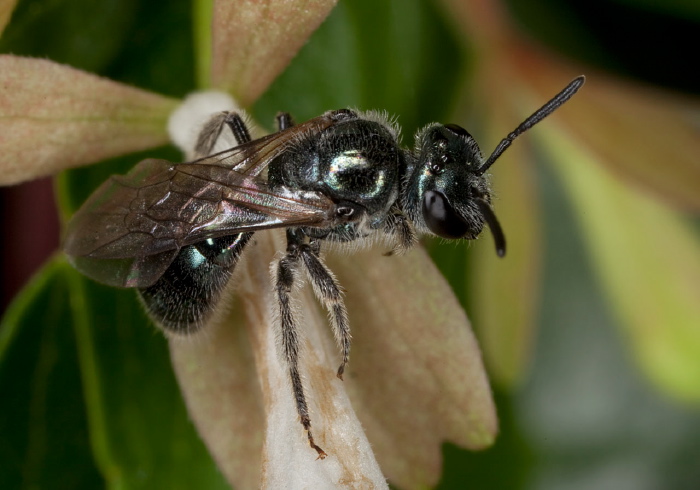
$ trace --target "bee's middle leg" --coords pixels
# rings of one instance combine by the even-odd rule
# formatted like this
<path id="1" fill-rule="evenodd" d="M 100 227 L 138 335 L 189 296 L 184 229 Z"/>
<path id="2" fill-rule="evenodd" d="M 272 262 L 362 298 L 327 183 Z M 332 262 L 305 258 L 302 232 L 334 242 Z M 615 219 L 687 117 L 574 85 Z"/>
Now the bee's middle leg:
<path id="1" fill-rule="evenodd" d="M 300 255 L 312 284 L 315 295 L 328 311 L 330 322 L 337 342 L 341 350 L 342 356 L 342 361 L 337 371 L 337 377 L 342 380 L 344 371 L 349 359 L 351 344 L 351 334 L 347 310 L 342 297 L 343 293 L 338 281 L 330 270 L 319 257 L 320 247 L 318 241 L 313 241 L 309 244 L 300 244 Z"/>

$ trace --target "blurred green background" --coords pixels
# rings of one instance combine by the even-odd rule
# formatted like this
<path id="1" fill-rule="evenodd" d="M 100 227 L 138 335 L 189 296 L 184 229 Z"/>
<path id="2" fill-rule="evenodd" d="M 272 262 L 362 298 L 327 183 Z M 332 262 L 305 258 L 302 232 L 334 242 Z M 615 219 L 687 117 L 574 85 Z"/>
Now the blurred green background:
<path id="1" fill-rule="evenodd" d="M 0 488 L 226 488 L 224 483 L 190 425 L 169 368 L 165 340 L 146 320 L 132 293 L 98 286 L 76 275 L 59 255 L 47 259 L 40 255 L 58 244 L 50 208 L 37 216 L 30 213 L 51 189 L 47 185 L 2 191 L 3 241 L 4 316 L 0 337 Z M 495 447 L 477 454 L 446 445 L 444 474 L 438 488 L 515 489 L 700 489 L 700 411 L 658 393 L 637 369 L 594 274 L 565 191 L 548 165 L 539 165 L 537 178 L 541 192 L 546 250 L 534 352 L 529 373 L 518 388 L 494 388 L 502 428 Z M 252 110 L 258 121 L 269 126 L 277 110 L 289 111 L 300 121 L 335 107 L 381 108 L 399 116 L 406 144 L 417 127 L 435 120 L 448 122 L 474 75 L 473 51 L 462 43 L 458 26 L 449 23 L 440 4 L 426 0 L 342 1 L 285 72 Z M 188 1 L 152 2 L 133 0 L 21 0 L 0 41 L 0 52 L 48 58 L 167 95 L 181 97 L 195 89 L 194 33 L 192 15 L 196 6 Z M 522 31 L 571 59 L 629 78 L 695 95 L 700 91 L 699 73 L 687 65 L 697 43 L 700 7 L 694 0 L 598 0 L 594 1 L 510 0 L 508 9 Z M 60 175 L 56 182 L 60 216 L 68 216 L 107 175 L 124 172 L 144 155 L 132 155 Z M 428 247 L 470 312 L 469 287 L 464 283 L 471 256 L 469 247 L 429 242 Z M 17 246 L 26 235 L 31 243 L 44 244 L 36 254 L 48 262 L 9 306 L 7 302 L 13 288 L 8 271 L 27 256 L 27 245 Z M 479 114 L 474 114 L 469 129 L 488 151 L 497 141 L 482 141 Z M 179 160 L 174 148 L 162 148 L 145 154 Z"/>

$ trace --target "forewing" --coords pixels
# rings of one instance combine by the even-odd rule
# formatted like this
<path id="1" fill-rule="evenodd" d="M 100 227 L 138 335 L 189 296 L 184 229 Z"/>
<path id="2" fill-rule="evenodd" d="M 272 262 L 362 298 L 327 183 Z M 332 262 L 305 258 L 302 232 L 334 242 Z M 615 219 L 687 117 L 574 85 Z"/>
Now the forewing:
<path id="1" fill-rule="evenodd" d="M 221 166 L 235 170 L 239 173 L 252 177 L 258 176 L 264 172 L 270 162 L 299 140 L 311 134 L 317 134 L 342 120 L 332 116 L 332 113 L 327 113 L 287 129 L 203 158 L 191 163 Z"/>
<path id="2" fill-rule="evenodd" d="M 248 176 L 227 168 L 203 163 L 175 164 L 166 161 L 149 159 L 142 161 L 127 176 L 114 176 L 107 180 L 77 212 L 68 226 L 63 247 L 77 269 L 98 281 L 115 286 L 142 287 L 158 279 L 169 265 L 181 247 L 210 238 L 269 228 L 293 226 L 323 226 L 331 222 L 335 205 L 331 200 L 319 193 L 274 193 L 262 179 Z"/>

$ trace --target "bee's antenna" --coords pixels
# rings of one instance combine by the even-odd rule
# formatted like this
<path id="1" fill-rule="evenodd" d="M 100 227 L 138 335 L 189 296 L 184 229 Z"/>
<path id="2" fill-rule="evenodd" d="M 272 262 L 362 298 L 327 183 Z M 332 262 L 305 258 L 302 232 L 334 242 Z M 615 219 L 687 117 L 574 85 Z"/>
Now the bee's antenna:
<path id="1" fill-rule="evenodd" d="M 483 165 L 476 171 L 477 175 L 483 174 L 501 155 L 512 143 L 516 138 L 546 117 L 568 100 L 578 91 L 585 81 L 585 76 L 581 75 L 568 84 L 564 89 L 530 116 L 505 138 L 499 144 Z"/>
<path id="2" fill-rule="evenodd" d="M 505 236 L 493 210 L 485 199 L 481 198 L 478 198 L 474 200 L 489 227 L 493 236 L 497 254 L 500 257 L 504 257 L 506 252 L 506 241 Z"/>

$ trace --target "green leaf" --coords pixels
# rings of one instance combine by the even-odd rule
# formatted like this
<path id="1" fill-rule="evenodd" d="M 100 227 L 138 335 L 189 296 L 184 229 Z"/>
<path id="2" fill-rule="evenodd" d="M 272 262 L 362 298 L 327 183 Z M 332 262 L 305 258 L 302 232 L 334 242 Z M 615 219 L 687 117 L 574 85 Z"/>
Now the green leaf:
<path id="1" fill-rule="evenodd" d="M 537 198 L 533 158 L 522 143 L 511 148 L 492 170 L 494 195 L 493 208 L 506 234 L 507 244 L 507 255 L 501 259 L 495 252 L 491 230 L 485 230 L 470 252 L 468 267 L 464 268 L 469 286 L 471 311 L 474 325 L 481 344 L 488 369 L 494 383 L 500 383 L 502 387 L 514 387 L 527 378 L 532 355 L 533 339 L 536 328 L 542 262 L 541 216 Z M 515 126 L 500 124 L 498 131 L 491 131 L 490 142 L 496 141 Z"/>
<path id="2" fill-rule="evenodd" d="M 394 0 L 390 2 L 365 1 L 341 2 L 311 38 L 287 70 L 276 80 L 268 91 L 255 105 L 254 114 L 261 123 L 269 125 L 277 111 L 289 111 L 299 120 L 306 120 L 330 109 L 354 107 L 364 110 L 377 109 L 398 116 L 403 129 L 405 143 L 412 144 L 412 134 L 418 127 L 434 121 L 443 120 L 449 114 L 465 69 L 465 56 L 437 6 L 432 2 L 417 0 Z"/>
<path id="3" fill-rule="evenodd" d="M 167 345 L 163 337 L 155 332 L 137 302 L 133 292 L 96 286 L 81 277 L 62 259 L 55 259 L 14 303 L 3 321 L 0 342 L 0 383 L 3 393 L 9 393 L 0 421 L 4 436 L 2 447 L 3 478 L 9 483 L 2 488 L 16 488 L 33 486 L 56 488 L 54 481 L 65 483 L 65 488 L 95 488 L 104 479 L 111 488 L 193 488 L 203 484 L 206 488 L 228 488 L 189 420 L 170 366 Z"/>
<path id="4" fill-rule="evenodd" d="M 76 330 L 86 395 L 86 401 L 96 458 L 105 476 L 115 488 L 191 488 L 201 485 L 213 488 L 225 488 L 225 484 L 189 420 L 170 366 L 167 344 L 163 336 L 157 333 L 137 302 L 133 291 L 115 289 L 96 285 L 73 272 L 70 276 Z"/>
<path id="5" fill-rule="evenodd" d="M 192 5 L 193 27 L 193 47 L 195 54 L 196 83 L 198 88 L 205 89 L 211 86 L 212 43 L 212 26 L 213 6 L 214 0 L 193 0 Z"/>
<path id="6" fill-rule="evenodd" d="M 550 127 L 546 143 L 553 155 L 559 175 L 567 187 L 580 221 L 597 273 L 613 307 L 623 326 L 641 368 L 663 390 L 674 396 L 697 404 L 700 400 L 700 296 L 700 240 L 690 224 L 666 205 L 654 200 L 652 196 L 623 183 L 602 169 L 594 158 L 564 135 Z"/>
<path id="7" fill-rule="evenodd" d="M 0 52 L 18 55 L 46 58 L 88 71 L 101 71 L 118 52 L 123 43 L 128 37 L 135 18 L 137 0 L 103 0 L 96 2 L 89 0 L 55 0 L 49 1 L 19 0 L 10 23 L 0 39 Z"/>
<path id="8" fill-rule="evenodd" d="M 134 22 L 118 53 L 100 74 L 112 79 L 169 96 L 181 98 L 195 89 L 195 78 L 192 5 L 190 0 L 172 0 L 165 2 L 139 1 L 133 18 Z"/>
<path id="9" fill-rule="evenodd" d="M 32 281 L 15 300 L 0 323 L 0 391 L 2 395 L 2 409 L 0 413 L 0 488 L 13 489 L 45 488 L 90 489 L 104 486 L 104 481 L 95 464 L 90 444 L 79 362 L 73 328 L 73 313 L 70 307 L 70 293 L 65 262 L 55 258 Z"/>

